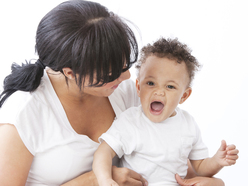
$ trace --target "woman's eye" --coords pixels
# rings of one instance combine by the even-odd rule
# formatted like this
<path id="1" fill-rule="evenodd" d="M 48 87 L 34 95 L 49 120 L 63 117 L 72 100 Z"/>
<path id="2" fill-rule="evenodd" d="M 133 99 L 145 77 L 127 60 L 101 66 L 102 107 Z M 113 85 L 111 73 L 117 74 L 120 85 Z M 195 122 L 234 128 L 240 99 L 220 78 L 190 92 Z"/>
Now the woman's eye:
<path id="1" fill-rule="evenodd" d="M 122 73 L 127 71 L 128 69 L 129 71 L 129 67 L 128 66 L 122 69 Z"/>
<path id="2" fill-rule="evenodd" d="M 152 82 L 148 82 L 146 83 L 150 86 L 153 86 L 155 84 Z"/>
<path id="3" fill-rule="evenodd" d="M 122 71 L 123 72 L 124 72 L 130 69 L 131 65 L 128 65 L 127 63 L 125 64 L 124 65 Z"/>
<path id="4" fill-rule="evenodd" d="M 168 85 L 167 88 L 171 89 L 175 89 L 175 87 L 171 85 Z"/>

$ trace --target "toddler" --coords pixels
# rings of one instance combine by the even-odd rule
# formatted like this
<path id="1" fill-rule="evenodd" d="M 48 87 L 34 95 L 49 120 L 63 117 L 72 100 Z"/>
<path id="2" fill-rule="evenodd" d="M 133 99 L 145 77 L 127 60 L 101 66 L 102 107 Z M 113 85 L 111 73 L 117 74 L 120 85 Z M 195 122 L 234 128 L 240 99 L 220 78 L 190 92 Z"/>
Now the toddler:
<path id="1" fill-rule="evenodd" d="M 138 63 L 137 67 L 139 71 L 136 83 L 136 89 L 141 101 L 141 106 L 131 108 L 122 113 L 119 118 L 115 120 L 109 130 L 100 137 L 100 145 L 94 156 L 93 170 L 98 180 L 100 186 L 114 186 L 118 184 L 113 181 L 111 175 L 112 159 L 116 154 L 121 159 L 122 166 L 133 170 L 142 175 L 148 182 L 150 186 L 177 186 L 175 174 L 185 178 L 187 171 L 187 160 L 189 159 L 197 175 L 210 177 L 217 173 L 224 166 L 234 165 L 238 157 L 238 151 L 234 145 L 227 146 L 225 140 L 222 141 L 221 146 L 217 152 L 212 158 L 208 158 L 208 150 L 202 140 L 200 131 L 193 117 L 187 112 L 179 108 L 178 105 L 183 103 L 188 99 L 192 92 L 191 83 L 200 65 L 187 46 L 181 43 L 176 39 L 167 39 L 161 38 L 152 45 L 149 44 L 141 50 L 141 57 Z"/>

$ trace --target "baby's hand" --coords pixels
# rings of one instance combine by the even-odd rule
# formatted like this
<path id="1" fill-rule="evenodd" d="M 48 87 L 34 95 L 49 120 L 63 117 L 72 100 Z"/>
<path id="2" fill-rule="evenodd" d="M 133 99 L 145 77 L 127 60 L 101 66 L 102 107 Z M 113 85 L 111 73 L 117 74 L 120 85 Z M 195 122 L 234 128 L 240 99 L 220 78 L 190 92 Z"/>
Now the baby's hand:
<path id="1" fill-rule="evenodd" d="M 219 165 L 224 166 L 230 166 L 235 164 L 237 159 L 238 159 L 238 156 L 239 150 L 235 148 L 237 147 L 234 145 L 228 145 L 227 147 L 226 142 L 225 140 L 222 140 L 221 145 L 219 149 L 215 155 L 216 159 L 219 164 Z"/>
<path id="2" fill-rule="evenodd" d="M 112 179 L 107 179 L 103 181 L 100 181 L 102 182 L 98 185 L 103 186 L 120 186 Z"/>

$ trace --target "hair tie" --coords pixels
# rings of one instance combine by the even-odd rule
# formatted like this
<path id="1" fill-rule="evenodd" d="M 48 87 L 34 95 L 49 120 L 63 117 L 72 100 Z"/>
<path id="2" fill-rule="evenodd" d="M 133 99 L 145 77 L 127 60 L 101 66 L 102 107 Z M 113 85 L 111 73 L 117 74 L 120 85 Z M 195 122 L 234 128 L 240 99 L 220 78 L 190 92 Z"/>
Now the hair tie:
<path id="1" fill-rule="evenodd" d="M 40 59 L 39 59 L 35 62 L 44 69 L 45 69 L 46 66 L 42 63 Z"/>

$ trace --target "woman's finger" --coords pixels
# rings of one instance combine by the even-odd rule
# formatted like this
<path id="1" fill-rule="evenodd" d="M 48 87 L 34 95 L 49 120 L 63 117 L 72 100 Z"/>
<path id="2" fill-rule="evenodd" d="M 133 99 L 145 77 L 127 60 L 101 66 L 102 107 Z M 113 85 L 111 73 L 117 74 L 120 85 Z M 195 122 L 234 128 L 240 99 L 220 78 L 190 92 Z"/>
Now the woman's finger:
<path id="1" fill-rule="evenodd" d="M 139 174 L 134 171 L 127 168 L 120 168 L 113 166 L 113 170 L 112 175 L 113 173 L 113 179 L 121 186 L 144 186 L 148 185 L 146 180 Z"/>
<path id="2" fill-rule="evenodd" d="M 193 186 L 194 184 L 194 183 L 189 183 L 190 181 L 189 180 L 193 181 L 192 180 L 193 179 L 191 179 L 187 180 L 189 179 L 183 179 L 177 174 L 175 175 L 176 181 L 177 181 L 179 185 L 184 186 Z"/>
<path id="3" fill-rule="evenodd" d="M 142 177 L 141 175 L 132 170 L 130 170 L 130 177 L 138 181 L 142 181 L 141 182 L 143 186 L 147 186 L 148 184 L 147 180 Z"/>

